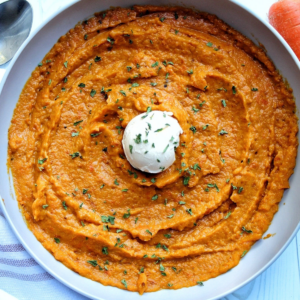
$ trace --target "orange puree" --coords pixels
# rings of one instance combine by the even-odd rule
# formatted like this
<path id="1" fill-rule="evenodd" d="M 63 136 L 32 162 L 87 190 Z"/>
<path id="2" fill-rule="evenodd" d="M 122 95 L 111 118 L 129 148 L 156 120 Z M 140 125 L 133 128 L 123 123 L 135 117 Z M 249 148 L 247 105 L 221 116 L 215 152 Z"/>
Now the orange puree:
<path id="1" fill-rule="evenodd" d="M 9 134 L 8 162 L 12 171 L 17 199 L 30 229 L 47 250 L 70 269 L 102 284 L 140 292 L 152 292 L 161 289 L 177 289 L 190 286 L 217 276 L 236 266 L 253 244 L 260 239 L 272 220 L 294 168 L 298 142 L 296 136 L 298 130 L 292 91 L 287 87 L 264 51 L 215 16 L 178 7 L 135 6 L 131 9 L 118 8 L 97 14 L 62 36 L 32 73 L 21 94 L 12 119 Z M 132 118 L 146 111 L 149 106 L 153 110 L 171 111 L 184 131 L 176 148 L 176 162 L 161 174 L 151 175 L 133 169 L 125 159 L 121 141 L 124 129 Z"/>

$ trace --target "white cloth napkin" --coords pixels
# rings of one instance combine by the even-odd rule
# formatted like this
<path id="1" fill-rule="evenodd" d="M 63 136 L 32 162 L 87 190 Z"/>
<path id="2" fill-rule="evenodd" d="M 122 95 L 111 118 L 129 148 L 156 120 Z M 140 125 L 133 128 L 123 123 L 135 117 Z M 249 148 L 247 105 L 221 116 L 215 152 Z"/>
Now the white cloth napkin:
<path id="1" fill-rule="evenodd" d="M 0 209 L 0 299 L 3 300 L 14 300 L 10 296 L 3 292 L 1 290 L 5 291 L 19 300 L 37 300 L 87 300 L 88 298 L 84 297 L 65 286 L 55 279 L 36 263 L 25 250 L 15 236 Z"/>

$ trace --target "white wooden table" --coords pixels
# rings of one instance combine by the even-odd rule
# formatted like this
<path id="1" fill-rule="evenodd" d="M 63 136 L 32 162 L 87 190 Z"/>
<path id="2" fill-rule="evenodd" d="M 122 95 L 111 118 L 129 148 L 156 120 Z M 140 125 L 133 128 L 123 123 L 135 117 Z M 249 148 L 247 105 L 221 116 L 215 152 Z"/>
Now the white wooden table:
<path id="1" fill-rule="evenodd" d="M 242 288 L 220 300 L 293 300 L 300 300 L 300 231 L 281 256 L 264 272 L 254 280 Z M 33 29 L 37 27 L 42 21 L 46 19 L 54 13 L 60 8 L 74 2 L 74 0 L 27 0 L 34 8 L 34 12 Z M 262 18 L 267 19 L 267 13 L 272 3 L 276 2 L 276 0 L 235 0 L 250 8 L 262 17 Z M 9 63 L 6 64 L 0 67 L 0 82 L 2 78 Z M 58 300 L 64 300 L 62 299 L 55 299 Z"/>

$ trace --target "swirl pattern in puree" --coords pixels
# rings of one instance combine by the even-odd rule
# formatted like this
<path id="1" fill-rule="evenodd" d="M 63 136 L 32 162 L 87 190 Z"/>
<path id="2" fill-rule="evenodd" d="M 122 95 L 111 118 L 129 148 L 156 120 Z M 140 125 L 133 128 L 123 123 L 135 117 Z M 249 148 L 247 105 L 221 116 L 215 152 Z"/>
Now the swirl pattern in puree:
<path id="1" fill-rule="evenodd" d="M 298 127 L 292 91 L 287 87 L 264 51 L 215 16 L 178 7 L 135 6 L 131 9 L 118 8 L 101 13 L 78 25 L 59 40 L 34 71 L 25 86 L 16 107 L 9 132 L 9 165 L 12 171 L 17 198 L 29 227 L 44 247 L 69 268 L 82 275 L 104 284 L 142 293 L 162 289 L 187 287 L 220 275 L 238 264 L 241 258 L 268 228 L 295 166 Z M 121 142 L 124 129 L 133 117 L 150 109 L 172 112 L 184 131 L 176 150 L 176 161 L 170 168 L 159 174 L 146 174 L 132 168 L 125 158 Z"/>

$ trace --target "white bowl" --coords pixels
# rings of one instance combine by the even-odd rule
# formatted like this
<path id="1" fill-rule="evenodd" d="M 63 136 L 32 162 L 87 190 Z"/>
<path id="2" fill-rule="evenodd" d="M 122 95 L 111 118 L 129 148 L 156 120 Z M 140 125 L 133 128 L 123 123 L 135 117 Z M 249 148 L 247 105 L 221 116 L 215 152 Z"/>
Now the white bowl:
<path id="1" fill-rule="evenodd" d="M 111 6 L 130 6 L 134 4 L 154 4 L 158 5 L 175 4 L 180 5 L 180 2 L 164 0 L 86 0 L 74 4 L 47 21 L 39 27 L 30 39 L 26 41 L 12 61 L 0 88 L 1 93 L 0 100 L 0 193 L 5 201 L 0 203 L 6 217 L 18 238 L 26 249 L 38 263 L 57 279 L 74 290 L 93 299 L 113 300 L 118 299 L 129 300 L 142 299 L 138 294 L 103 285 L 80 276 L 67 268 L 53 257 L 36 239 L 27 227 L 21 214 L 13 191 L 12 182 L 6 166 L 8 137 L 7 135 L 14 109 L 22 89 L 32 71 L 56 42 L 58 38 L 75 26 L 78 21 L 83 20 L 95 12 L 107 9 Z M 278 211 L 268 231 L 276 234 L 273 238 L 258 241 L 234 269 L 214 279 L 208 280 L 202 288 L 198 286 L 176 290 L 164 290 L 154 293 L 147 293 L 142 296 L 144 300 L 151 299 L 162 300 L 168 298 L 175 300 L 183 299 L 198 300 L 218 299 L 240 287 L 253 279 L 273 262 L 283 251 L 292 239 L 299 228 L 300 214 L 300 190 L 296 182 L 300 183 L 300 162 L 297 163 L 294 174 L 290 179 L 291 188 L 285 192 Z M 300 77 L 299 62 L 290 48 L 273 28 L 241 5 L 227 0 L 185 0 L 184 5 L 215 14 L 236 29 L 255 42 L 260 41 L 268 51 L 269 56 L 293 89 L 298 107 L 300 107 Z M 298 147 L 298 161 L 300 156 Z"/>

